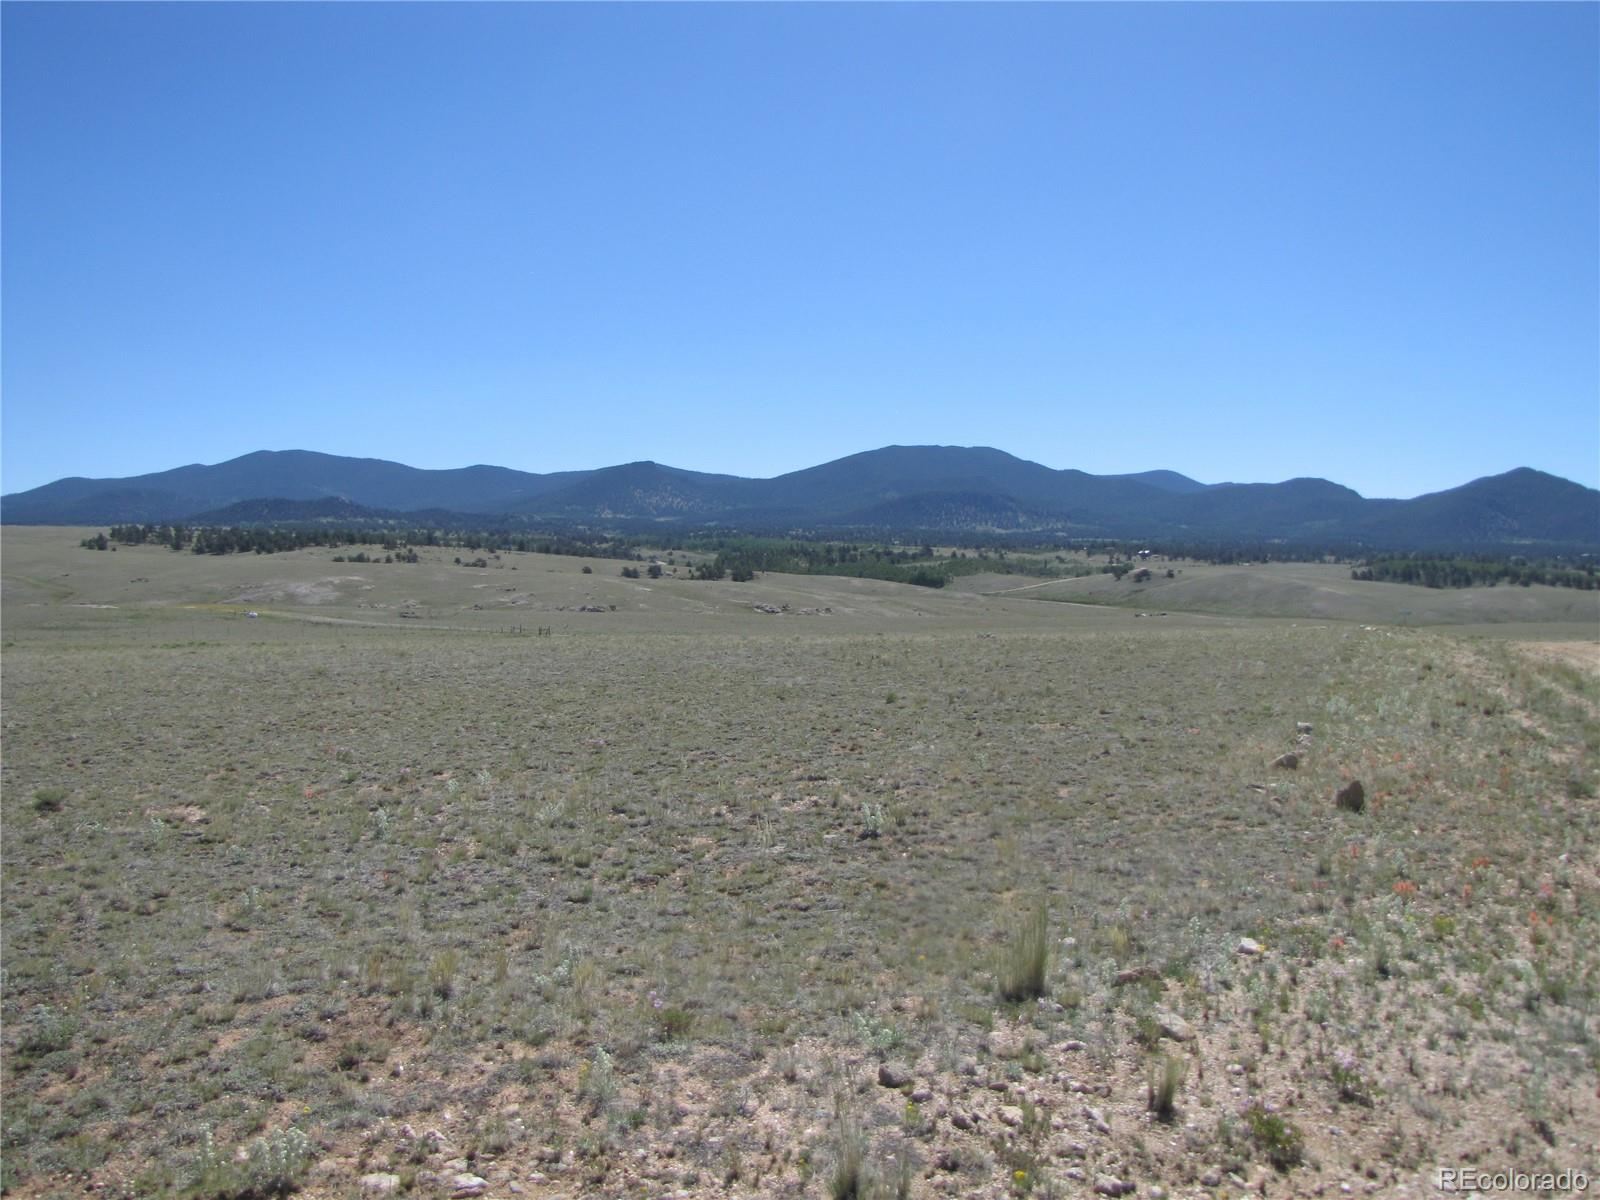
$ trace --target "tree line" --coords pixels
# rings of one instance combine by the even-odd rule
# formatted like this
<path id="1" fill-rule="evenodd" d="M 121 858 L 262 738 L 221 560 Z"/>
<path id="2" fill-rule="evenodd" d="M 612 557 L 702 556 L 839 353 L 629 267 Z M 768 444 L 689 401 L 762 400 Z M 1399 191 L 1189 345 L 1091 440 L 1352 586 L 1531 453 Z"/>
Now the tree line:
<path id="1" fill-rule="evenodd" d="M 378 546 L 393 558 L 416 562 L 415 547 L 447 547 L 483 551 L 515 551 L 599 558 L 638 558 L 638 551 L 630 539 L 564 534 L 544 534 L 494 530 L 393 529 L 356 526 L 185 526 L 181 524 L 132 524 L 111 526 L 108 531 L 81 540 L 81 547 L 104 551 L 116 545 L 163 545 L 174 551 L 190 551 L 197 554 L 280 553 L 315 547 Z"/>
<path id="2" fill-rule="evenodd" d="M 1533 561 L 1487 557 L 1435 557 L 1415 555 L 1378 558 L 1352 569 L 1351 579 L 1403 583 L 1435 588 L 1458 588 L 1507 585 L 1528 587 L 1534 584 L 1590 590 L 1600 589 L 1600 580 L 1593 562 L 1580 567 L 1549 560 Z"/>

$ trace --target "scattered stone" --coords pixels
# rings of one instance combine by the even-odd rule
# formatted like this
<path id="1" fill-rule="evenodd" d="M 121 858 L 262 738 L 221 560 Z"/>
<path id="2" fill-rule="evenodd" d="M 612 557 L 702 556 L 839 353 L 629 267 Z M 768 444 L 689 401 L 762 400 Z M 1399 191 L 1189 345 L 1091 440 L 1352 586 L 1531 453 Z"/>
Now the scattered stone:
<path id="1" fill-rule="evenodd" d="M 384 1173 L 370 1173 L 360 1177 L 358 1181 L 358 1187 L 364 1193 L 379 1195 L 393 1194 L 399 1190 L 401 1181 L 399 1175 Z"/>
<path id="2" fill-rule="evenodd" d="M 1236 948 L 1236 952 L 1241 955 L 1250 956 L 1260 955 L 1263 951 L 1262 945 L 1254 939 L 1246 937 L 1241 938 Z"/>
<path id="3" fill-rule="evenodd" d="M 1335 801 L 1338 808 L 1355 813 L 1363 812 L 1365 801 L 1364 788 L 1359 780 L 1353 780 L 1337 790 L 1335 797 Z"/>
<path id="4" fill-rule="evenodd" d="M 928 1088 L 922 1087 L 916 1089 L 911 1092 L 910 1097 L 912 1101 L 918 1104 L 925 1104 L 933 1099 L 934 1093 Z"/>
<path id="5" fill-rule="evenodd" d="M 1081 1168 L 1075 1167 L 1070 1167 L 1063 1173 L 1066 1177 L 1076 1182 L 1083 1182 L 1086 1178 L 1085 1172 Z"/>
<path id="6" fill-rule="evenodd" d="M 957 1111 L 951 1115 L 951 1124 L 959 1130 L 970 1131 L 974 1129 L 975 1123 L 973 1116 L 965 1112 Z"/>
<path id="7" fill-rule="evenodd" d="M 487 1181 L 481 1177 L 470 1173 L 462 1172 L 454 1175 L 451 1180 L 452 1197 L 457 1199 L 480 1196 L 486 1192 L 488 1187 Z"/>
<path id="8" fill-rule="evenodd" d="M 987 1046 L 990 1054 L 997 1058 L 1010 1059 L 1021 1057 L 1027 1050 L 1027 1037 L 1023 1032 L 1015 1030 L 995 1030 L 988 1035 Z"/>
<path id="9" fill-rule="evenodd" d="M 1299 767 L 1299 757 L 1295 752 L 1291 751 L 1285 753 L 1274 759 L 1271 765 L 1278 768 L 1293 770 Z"/>
<path id="10" fill-rule="evenodd" d="M 897 1089 L 905 1087 L 911 1083 L 913 1078 L 909 1069 L 903 1063 L 885 1062 L 879 1066 L 878 1075 L 878 1082 L 882 1087 Z"/>
<path id="11" fill-rule="evenodd" d="M 1215 1188 L 1220 1186 L 1222 1181 L 1222 1173 L 1220 1169 L 1216 1167 L 1211 1167 L 1202 1175 L 1200 1181 L 1203 1186 L 1210 1188 Z"/>
<path id="12" fill-rule="evenodd" d="M 1182 1017 L 1169 1011 L 1161 1011 L 1156 1014 L 1156 1020 L 1163 1036 L 1179 1042 L 1187 1042 L 1194 1039 L 1195 1033 L 1192 1026 Z"/>
<path id="13" fill-rule="evenodd" d="M 1136 1185 L 1129 1181 L 1122 1180 L 1108 1175 L 1101 1174 L 1096 1176 L 1093 1189 L 1096 1194 L 1111 1197 L 1118 1197 L 1131 1194 L 1136 1190 Z"/>

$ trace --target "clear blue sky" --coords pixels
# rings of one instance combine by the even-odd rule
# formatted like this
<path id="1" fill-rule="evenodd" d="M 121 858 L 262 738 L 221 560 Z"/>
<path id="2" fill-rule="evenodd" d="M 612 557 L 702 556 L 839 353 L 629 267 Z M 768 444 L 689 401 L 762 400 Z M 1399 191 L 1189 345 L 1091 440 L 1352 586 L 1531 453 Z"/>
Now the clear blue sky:
<path id="1" fill-rule="evenodd" d="M 16 492 L 65 475 L 120 476 L 265 449 L 305 448 L 441 467 L 486 462 L 545 472 L 651 458 L 681 467 L 768 476 L 889 443 L 989 444 L 1049 465 L 1106 473 L 1170 467 L 1209 482 L 1325 475 L 1369 495 L 1417 495 L 1523 464 L 1600 484 L 1600 8 L 1593 4 L 943 5 L 4 4 L 3 13 L 3 490 Z"/>

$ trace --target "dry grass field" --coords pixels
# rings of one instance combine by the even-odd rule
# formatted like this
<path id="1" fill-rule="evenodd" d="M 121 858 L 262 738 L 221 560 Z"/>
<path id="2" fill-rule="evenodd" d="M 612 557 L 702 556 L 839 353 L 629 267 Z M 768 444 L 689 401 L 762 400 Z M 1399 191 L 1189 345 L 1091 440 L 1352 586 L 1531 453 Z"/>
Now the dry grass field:
<path id="1" fill-rule="evenodd" d="M 621 579 L 614 561 L 507 554 L 475 569 L 438 550 L 416 565 L 333 563 L 331 550 L 216 559 L 147 548 L 79 550 L 80 530 L 3 531 L 3 1187 L 16 1196 L 708 1197 L 1433 1195 L 1436 1167 L 1585 1172 L 1600 1187 L 1600 671 L 1593 594 L 1454 597 L 1410 589 L 1370 610 L 1183 602 L 1177 584 L 1130 607 L 1060 603 L 973 585 L 935 591 L 866 580 L 770 576 L 745 584 Z M 1443 606 L 1445 621 L 1502 623 L 1495 639 L 1397 626 L 1397 611 Z M 1359 812 L 1333 797 L 1359 780 Z"/>

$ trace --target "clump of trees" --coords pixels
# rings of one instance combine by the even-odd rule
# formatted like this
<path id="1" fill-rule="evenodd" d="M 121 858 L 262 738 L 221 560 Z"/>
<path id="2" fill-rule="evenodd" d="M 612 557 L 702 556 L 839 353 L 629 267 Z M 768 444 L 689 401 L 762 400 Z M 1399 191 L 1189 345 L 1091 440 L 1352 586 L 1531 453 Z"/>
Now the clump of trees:
<path id="1" fill-rule="evenodd" d="M 1526 587 L 1534 584 L 1590 590 L 1600 588 L 1595 565 L 1572 566 L 1559 560 L 1533 560 L 1487 556 L 1447 557 L 1416 555 L 1398 555 L 1374 559 L 1352 570 L 1351 577 L 1356 580 L 1406 583 L 1433 588 L 1463 588 L 1477 586 L 1513 585 Z"/>
<path id="2" fill-rule="evenodd" d="M 931 544 L 901 546 L 850 542 L 728 537 L 704 540 L 694 548 L 714 551 L 713 556 L 693 569 L 691 578 L 740 582 L 753 579 L 757 571 L 870 578 L 934 588 L 943 587 L 952 577 L 980 573 L 1026 574 L 1048 577 L 1064 573 L 1051 562 L 1033 558 L 1008 557 L 1005 550 L 950 551 L 949 557 L 940 557 Z"/>

